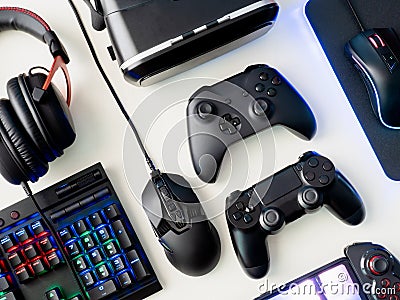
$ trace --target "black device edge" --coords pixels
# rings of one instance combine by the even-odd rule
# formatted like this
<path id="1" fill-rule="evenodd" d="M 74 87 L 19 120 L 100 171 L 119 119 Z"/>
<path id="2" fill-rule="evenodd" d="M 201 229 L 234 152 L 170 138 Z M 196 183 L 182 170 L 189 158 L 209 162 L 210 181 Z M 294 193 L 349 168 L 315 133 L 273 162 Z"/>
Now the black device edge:
<path id="1" fill-rule="evenodd" d="M 265 300 L 272 299 L 277 296 L 283 291 L 287 290 L 287 288 L 294 284 L 298 284 L 306 280 L 314 277 L 326 270 L 328 270 L 333 267 L 341 265 L 345 265 L 346 268 L 353 282 L 357 284 L 361 284 L 357 277 L 354 271 L 348 258 L 344 257 L 341 257 L 310 272 L 306 274 L 296 278 L 288 282 L 283 284 L 279 287 L 275 288 L 271 291 L 268 291 L 253 300 Z M 358 294 L 362 300 L 369 300 L 363 294 Z M 281 287 L 285 287 L 282 290 Z"/>

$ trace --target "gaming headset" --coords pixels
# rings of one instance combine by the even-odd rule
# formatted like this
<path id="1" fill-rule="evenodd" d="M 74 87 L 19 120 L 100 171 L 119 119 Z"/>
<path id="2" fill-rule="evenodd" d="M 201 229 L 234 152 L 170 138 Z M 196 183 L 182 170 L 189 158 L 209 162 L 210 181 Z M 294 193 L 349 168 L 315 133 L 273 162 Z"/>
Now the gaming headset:
<path id="1" fill-rule="evenodd" d="M 66 64 L 69 63 L 69 58 L 64 48 L 56 35 L 45 21 L 34 13 L 25 9 L 12 7 L 0 7 L 0 31 L 13 30 L 22 31 L 35 37 L 48 45 L 54 61 L 50 71 L 40 67 L 36 67 L 29 70 L 28 75 L 23 74 L 9 80 L 7 84 L 7 91 L 9 99 L 0 99 L 0 172 L 9 183 L 18 185 L 29 181 L 34 182 L 47 173 L 49 167 L 48 163 L 61 156 L 64 150 L 74 142 L 76 135 L 71 115 L 68 108 L 71 98 L 71 84 Z M 53 75 L 61 67 L 67 82 L 67 100 L 52 82 Z M 40 71 L 47 71 L 47 75 Z"/>

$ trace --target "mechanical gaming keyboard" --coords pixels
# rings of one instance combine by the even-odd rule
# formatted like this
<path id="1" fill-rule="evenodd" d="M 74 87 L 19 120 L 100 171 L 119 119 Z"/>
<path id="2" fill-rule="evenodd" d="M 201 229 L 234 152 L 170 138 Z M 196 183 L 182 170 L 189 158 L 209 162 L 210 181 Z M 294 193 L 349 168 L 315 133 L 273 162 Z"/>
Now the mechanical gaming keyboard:
<path id="1" fill-rule="evenodd" d="M 42 212 L 46 217 L 56 236 L 52 235 L 44 221 L 30 197 L 0 211 L 0 300 L 77 300 L 142 299 L 162 289 L 154 271 L 110 182 L 102 166 L 99 163 L 34 195 Z M 72 269 L 66 264 L 66 260 L 71 261 Z M 58 248 L 56 239 L 62 247 Z"/>

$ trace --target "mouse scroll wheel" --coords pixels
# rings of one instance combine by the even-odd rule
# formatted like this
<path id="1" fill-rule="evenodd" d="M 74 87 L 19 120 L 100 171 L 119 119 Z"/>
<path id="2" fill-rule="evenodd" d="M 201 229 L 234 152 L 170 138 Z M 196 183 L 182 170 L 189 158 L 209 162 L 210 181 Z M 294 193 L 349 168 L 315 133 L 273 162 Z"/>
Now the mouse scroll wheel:
<path id="1" fill-rule="evenodd" d="M 374 47 L 374 48 L 379 49 L 377 48 L 385 47 L 386 45 L 382 38 L 377 34 L 376 33 L 368 37 L 369 40 Z"/>

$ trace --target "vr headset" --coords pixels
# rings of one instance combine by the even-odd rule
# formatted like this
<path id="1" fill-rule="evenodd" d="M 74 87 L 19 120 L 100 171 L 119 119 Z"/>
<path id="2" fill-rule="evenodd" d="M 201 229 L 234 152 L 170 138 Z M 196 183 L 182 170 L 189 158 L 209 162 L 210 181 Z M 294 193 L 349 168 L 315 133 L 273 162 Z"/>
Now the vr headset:
<path id="1" fill-rule="evenodd" d="M 272 0 L 145 0 L 96 0 L 93 7 L 89 0 L 84 0 L 92 10 L 92 24 L 94 29 L 100 31 L 107 28 L 112 45 L 108 48 L 112 59 L 117 61 L 126 80 L 138 86 L 147 86 L 191 68 L 236 48 L 268 32 L 275 22 L 279 9 L 278 5 Z"/>

